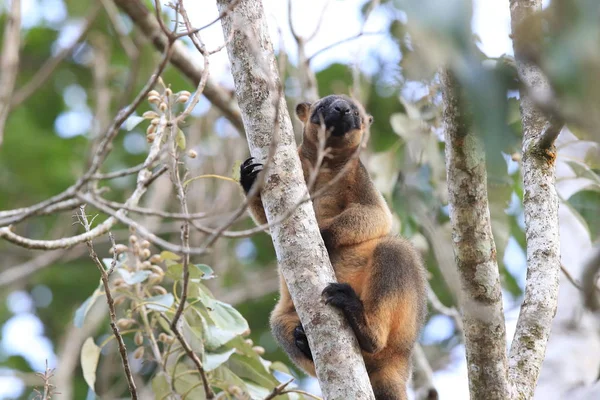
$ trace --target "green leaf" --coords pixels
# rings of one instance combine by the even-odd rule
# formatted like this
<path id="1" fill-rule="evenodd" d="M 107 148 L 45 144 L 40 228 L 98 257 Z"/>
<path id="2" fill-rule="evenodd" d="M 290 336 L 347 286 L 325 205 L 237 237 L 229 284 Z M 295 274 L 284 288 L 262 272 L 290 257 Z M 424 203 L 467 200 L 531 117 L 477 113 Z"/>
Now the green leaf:
<path id="1" fill-rule="evenodd" d="M 232 169 L 231 178 L 235 180 L 235 181 L 239 181 L 240 179 L 240 167 L 242 162 L 241 161 L 237 161 L 233 163 Z"/>
<path id="2" fill-rule="evenodd" d="M 125 130 L 130 131 L 143 121 L 146 119 L 140 116 L 131 116 L 126 120 L 125 125 Z"/>
<path id="3" fill-rule="evenodd" d="M 289 375 L 291 376 L 292 374 L 288 366 L 283 363 L 279 361 L 272 362 L 269 368 L 274 371 L 278 371 Z"/>
<path id="4" fill-rule="evenodd" d="M 230 305 L 214 299 L 211 309 L 209 309 L 209 313 L 216 326 L 229 331 L 234 332 L 239 335 L 245 332 L 249 329 L 248 323 L 238 311 Z"/>
<path id="5" fill-rule="evenodd" d="M 174 302 L 174 298 L 173 294 L 169 293 L 162 295 L 154 296 L 146 299 L 145 302 L 148 309 L 159 311 L 166 311 L 170 309 Z"/>
<path id="6" fill-rule="evenodd" d="M 91 296 L 87 298 L 81 306 L 76 310 L 73 323 L 77 328 L 82 328 L 84 324 L 86 315 L 95 303 L 98 298 L 104 293 L 102 293 L 103 285 L 101 281 L 96 290 L 92 294 Z"/>
<path id="7" fill-rule="evenodd" d="M 231 371 L 226 365 L 222 365 L 214 370 L 212 374 L 215 386 L 216 386 L 226 391 L 228 390 L 230 386 L 236 386 L 246 393 L 249 391 L 245 382 Z"/>
<path id="8" fill-rule="evenodd" d="M 204 363 L 203 363 L 205 371 L 211 371 L 215 369 L 224 363 L 229 360 L 230 356 L 235 353 L 236 349 L 230 349 L 221 353 L 205 353 Z"/>
<path id="9" fill-rule="evenodd" d="M 211 267 L 205 264 L 193 264 L 192 266 L 196 268 L 190 268 L 190 276 L 192 273 L 192 271 L 198 270 L 202 272 L 202 274 L 199 278 L 206 280 L 215 278 L 214 273 L 214 272 Z"/>
<path id="10" fill-rule="evenodd" d="M 203 264 L 190 264 L 188 268 L 191 279 L 210 279 L 214 278 L 214 272 L 210 266 Z M 178 280 L 182 279 L 183 275 L 183 265 L 179 263 L 175 264 L 172 264 L 168 266 L 166 274 L 168 277 L 174 280 Z"/>
<path id="11" fill-rule="evenodd" d="M 252 399 L 263 399 L 269 395 L 272 391 L 272 389 L 267 389 L 267 388 L 256 385 L 250 382 L 245 381 L 246 386 L 250 395 Z"/>
<path id="12" fill-rule="evenodd" d="M 163 372 L 159 372 L 152 380 L 152 390 L 154 394 L 156 400 L 162 400 L 171 393 L 170 385 L 169 385 L 166 374 Z"/>
<path id="13" fill-rule="evenodd" d="M 240 313 L 230 305 L 214 299 L 203 285 L 198 283 L 198 298 L 190 299 L 190 301 L 198 300 L 192 307 L 196 314 L 189 317 L 199 319 L 202 331 L 202 336 L 206 347 L 209 351 L 217 349 L 248 330 L 249 328 L 248 323 Z M 190 326 L 196 326 L 197 321 L 191 321 Z"/>
<path id="14" fill-rule="evenodd" d="M 83 372 L 84 378 L 90 388 L 90 389 L 94 390 L 95 383 L 96 377 L 96 371 L 98 363 L 101 350 L 94 342 L 93 337 L 88 337 L 84 343 L 81 350 L 81 365 Z"/>
<path id="15" fill-rule="evenodd" d="M 176 261 L 181 259 L 182 258 L 178 255 L 174 253 L 167 251 L 162 251 L 160 254 L 161 259 L 166 260 L 172 260 Z"/>
<path id="16" fill-rule="evenodd" d="M 184 134 L 182 130 L 180 129 L 178 129 L 175 140 L 177 145 L 181 150 L 185 150 L 186 146 L 186 139 Z"/>
<path id="17" fill-rule="evenodd" d="M 207 350 L 216 350 L 230 341 L 235 338 L 238 334 L 235 332 L 227 330 L 215 325 L 207 311 L 209 310 L 202 310 L 205 312 L 200 312 L 199 308 L 194 307 L 201 319 L 202 337 Z"/>
<path id="18" fill-rule="evenodd" d="M 205 351 L 204 350 L 203 337 L 201 327 L 202 324 L 201 317 L 192 310 L 185 310 L 185 317 L 182 324 L 182 333 L 191 348 L 195 353 L 204 355 Z"/>
<path id="19" fill-rule="evenodd" d="M 133 273 L 128 271 L 125 269 L 119 269 L 118 271 L 121 276 L 125 282 L 129 285 L 133 285 L 144 281 L 150 276 L 152 272 L 147 270 L 137 271 Z"/>
<path id="20" fill-rule="evenodd" d="M 248 379 L 255 383 L 265 387 L 269 387 L 280 384 L 270 373 L 267 368 L 263 365 L 259 356 L 249 357 L 237 354 L 233 354 L 230 358 L 228 365 L 232 372 L 243 379 Z"/>

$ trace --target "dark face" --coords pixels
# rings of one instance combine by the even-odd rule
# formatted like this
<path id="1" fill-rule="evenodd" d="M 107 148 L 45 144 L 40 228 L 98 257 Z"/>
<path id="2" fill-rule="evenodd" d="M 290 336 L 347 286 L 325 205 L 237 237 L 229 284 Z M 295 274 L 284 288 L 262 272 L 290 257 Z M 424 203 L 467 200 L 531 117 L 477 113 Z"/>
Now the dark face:
<path id="1" fill-rule="evenodd" d="M 316 103 L 310 117 L 310 123 L 318 125 L 324 124 L 326 129 L 333 137 L 339 137 L 344 135 L 354 129 L 361 129 L 361 119 L 359 110 L 355 103 L 340 96 L 331 95 L 322 99 Z"/>
<path id="2" fill-rule="evenodd" d="M 317 142 L 319 133 L 323 134 L 323 126 L 328 136 L 327 145 L 333 147 L 349 148 L 358 145 L 365 130 L 367 130 L 372 121 L 372 117 L 366 114 L 364 110 L 360 104 L 352 99 L 345 96 L 334 95 L 330 95 L 319 100 L 313 104 L 305 103 L 298 104 L 296 108 L 296 113 L 298 117 L 304 124 L 304 128 L 305 138 L 312 141 Z"/>

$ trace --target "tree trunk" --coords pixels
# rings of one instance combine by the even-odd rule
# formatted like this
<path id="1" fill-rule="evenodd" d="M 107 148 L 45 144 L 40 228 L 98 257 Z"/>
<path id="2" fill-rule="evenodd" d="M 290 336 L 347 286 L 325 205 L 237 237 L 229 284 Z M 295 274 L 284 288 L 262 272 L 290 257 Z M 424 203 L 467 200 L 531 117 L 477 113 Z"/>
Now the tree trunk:
<path id="1" fill-rule="evenodd" d="M 529 95 L 529 91 L 548 91 L 548 83 L 540 70 L 528 60 L 535 59 L 542 35 L 540 16 L 533 14 L 541 11 L 541 0 L 511 0 L 510 5 L 514 52 L 519 78 L 527 90 L 521 90 L 520 106 L 523 131 L 522 160 L 523 186 L 524 192 L 523 201 L 527 247 L 527 278 L 523 303 L 521 307 L 514 339 L 510 350 L 509 363 L 509 378 L 514 389 L 514 397 L 521 399 L 532 399 L 544 357 L 553 319 L 557 309 L 560 260 L 558 214 L 558 197 L 556 192 L 554 175 L 556 152 L 553 141 L 560 129 L 548 129 L 550 123 L 536 106 Z"/>
<path id="2" fill-rule="evenodd" d="M 259 160 L 265 161 L 272 141 L 275 135 L 279 136 L 276 151 L 267 172 L 261 196 L 268 221 L 274 221 L 299 203 L 307 191 L 297 152 L 291 123 L 283 96 L 277 93 L 280 84 L 271 41 L 269 37 L 261 0 L 241 0 L 232 11 L 221 20 L 226 39 L 234 31 L 232 39 L 227 45 L 239 105 L 252 155 Z M 340 313 L 324 304 L 321 298 L 321 292 L 328 283 L 336 281 L 319 229 L 311 202 L 304 202 L 287 220 L 270 228 L 279 265 L 307 335 L 315 362 L 317 374 L 324 397 L 329 400 L 338 399 L 374 399 L 368 377 L 356 339 Z M 219 11 L 224 11 L 228 6 L 229 0 L 217 0 Z M 280 132 L 273 132 L 276 125 L 280 127 Z"/>
<path id="3" fill-rule="evenodd" d="M 487 179 L 484 149 L 480 140 L 465 122 L 458 84 L 450 71 L 443 71 L 441 75 L 443 88 L 443 115 L 445 132 L 447 180 L 449 193 L 449 206 L 455 257 L 462 289 L 459 300 L 464 327 L 470 394 L 471 399 L 506 399 L 508 394 L 508 385 L 506 377 L 506 337 L 499 272 L 496 257 L 496 249 L 492 234 L 487 191 Z"/>

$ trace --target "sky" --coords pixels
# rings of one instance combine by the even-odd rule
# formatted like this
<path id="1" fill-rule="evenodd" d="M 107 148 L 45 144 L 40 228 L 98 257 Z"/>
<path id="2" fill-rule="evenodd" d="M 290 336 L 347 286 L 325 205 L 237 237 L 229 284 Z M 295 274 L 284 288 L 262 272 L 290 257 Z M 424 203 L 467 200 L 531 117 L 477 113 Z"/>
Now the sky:
<path id="1" fill-rule="evenodd" d="M 51 343 L 44 337 L 42 324 L 32 312 L 38 299 L 23 292 L 15 292 L 8 297 L 9 307 L 15 315 L 3 326 L 1 347 L 7 354 L 22 354 L 36 370 L 43 370 L 44 360 L 48 359 L 52 366 L 56 361 Z M 480 47 L 489 56 L 496 57 L 513 51 L 509 37 L 510 23 L 508 1 L 474 0 L 473 30 L 481 39 Z M 375 71 L 375 66 L 369 54 L 376 53 L 386 58 L 397 59 L 399 55 L 398 50 L 390 40 L 379 36 L 366 36 L 331 49 L 315 58 L 312 65 L 315 70 L 320 70 L 333 62 L 356 63 L 367 73 Z M 360 6 L 365 0 L 333 0 L 325 10 L 325 21 L 336 21 L 336 23 L 323 23 L 315 39 L 308 44 L 306 50 L 309 55 L 328 45 L 356 34 L 361 30 Z M 43 23 L 62 30 L 56 48 L 70 41 L 79 25 L 77 21 L 65 22 L 66 10 L 63 0 L 22 0 L 22 8 L 25 29 Z M 453 360 L 445 370 L 436 372 L 435 382 L 441 394 L 441 399 L 468 399 L 468 388 L 463 346 L 457 346 L 451 356 Z M 85 93 L 74 86 L 65 90 L 65 102 L 72 105 L 72 110 L 62 115 L 56 125 L 57 132 L 62 138 L 84 133 L 91 122 L 85 103 Z M 277 49 L 282 44 L 290 54 L 290 61 L 295 62 L 295 43 L 287 24 L 287 0 L 263 0 L 272 39 L 281 37 L 273 42 Z M 293 22 L 299 34 L 306 36 L 312 32 L 316 24 L 315 15 L 319 15 L 325 4 L 324 0 L 293 0 Z M 194 25 L 200 26 L 215 19 L 218 14 L 214 1 L 184 0 L 185 5 Z M 214 79 L 228 86 L 233 86 L 225 50 L 211 57 L 211 74 Z M 19 393 L 24 389 L 16 379 L 4 377 L 0 369 L 0 399 Z M 209 50 L 223 43 L 221 25 L 217 23 L 201 33 Z M 383 12 L 374 11 L 362 30 L 366 32 L 378 32 L 384 30 L 387 17 Z M 444 316 L 433 319 L 428 331 L 432 334 L 442 335 L 451 328 Z M 524 256 L 513 242 L 505 253 L 513 256 L 515 269 L 523 270 Z M 513 336 L 516 314 L 513 310 L 507 314 L 507 331 L 509 339 Z M 45 301 L 51 306 L 51 293 L 42 287 L 38 290 L 45 295 Z M 344 29 L 338 29 L 342 20 Z M 318 390 L 313 383 L 311 390 Z"/>

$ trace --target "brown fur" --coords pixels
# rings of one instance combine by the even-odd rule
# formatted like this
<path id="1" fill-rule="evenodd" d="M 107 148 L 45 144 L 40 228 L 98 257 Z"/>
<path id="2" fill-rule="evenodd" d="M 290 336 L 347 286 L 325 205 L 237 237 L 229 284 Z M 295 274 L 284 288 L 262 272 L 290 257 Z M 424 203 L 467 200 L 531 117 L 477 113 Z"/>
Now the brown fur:
<path id="1" fill-rule="evenodd" d="M 338 282 L 349 284 L 359 299 L 353 303 L 349 295 L 341 295 L 338 306 L 334 300 L 330 303 L 342 309 L 359 340 L 367 369 L 377 400 L 406 400 L 406 386 L 410 376 L 410 356 L 426 313 L 426 300 L 424 270 L 420 256 L 410 243 L 399 237 L 390 236 L 391 214 L 381 194 L 377 191 L 364 166 L 354 154 L 370 124 L 371 118 L 356 101 L 344 98 L 355 106 L 354 115 L 360 118 L 360 127 L 355 127 L 341 137 L 328 137 L 326 144 L 333 156 L 324 162 L 313 190 L 318 190 L 328 184 L 346 164 L 350 163 L 349 168 L 342 178 L 312 203 Z M 315 371 L 313 362 L 296 345 L 294 333 L 300 322 L 283 277 L 280 282 L 280 299 L 271 316 L 271 326 L 275 336 L 296 364 L 314 377 Z M 318 151 L 318 134 L 323 132 L 322 125 L 310 121 L 323 99 L 311 106 L 304 102 L 296 107 L 297 116 L 304 124 L 304 141 L 298 149 L 305 177 L 309 178 L 310 168 L 315 162 Z M 267 221 L 258 195 L 250 207 L 256 223 L 262 224 Z"/>

